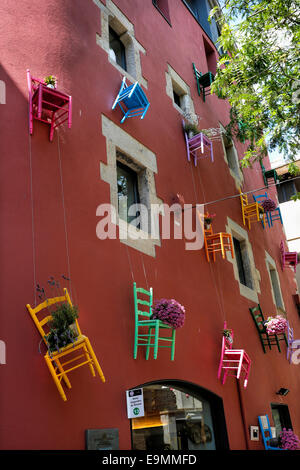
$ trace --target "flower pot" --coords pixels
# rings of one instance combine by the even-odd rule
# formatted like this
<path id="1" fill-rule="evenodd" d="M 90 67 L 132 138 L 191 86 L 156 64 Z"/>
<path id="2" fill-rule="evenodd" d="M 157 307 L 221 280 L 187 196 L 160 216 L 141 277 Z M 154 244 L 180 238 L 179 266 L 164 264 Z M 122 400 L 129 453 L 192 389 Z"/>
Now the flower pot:
<path id="1" fill-rule="evenodd" d="M 51 84 L 49 84 L 45 85 L 49 88 L 54 89 L 56 88 L 55 85 Z"/>

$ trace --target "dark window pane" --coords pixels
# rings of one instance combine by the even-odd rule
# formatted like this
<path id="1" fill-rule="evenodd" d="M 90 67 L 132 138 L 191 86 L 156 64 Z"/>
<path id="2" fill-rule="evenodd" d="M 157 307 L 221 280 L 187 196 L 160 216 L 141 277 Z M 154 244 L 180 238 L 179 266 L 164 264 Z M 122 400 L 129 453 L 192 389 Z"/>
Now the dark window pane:
<path id="1" fill-rule="evenodd" d="M 288 406 L 286 405 L 275 404 L 271 404 L 272 414 L 273 419 L 275 427 L 276 427 L 276 434 L 278 438 L 279 433 L 283 430 L 283 428 L 289 429 L 293 429 L 289 412 Z"/>
<path id="2" fill-rule="evenodd" d="M 174 102 L 180 107 L 181 107 L 180 98 L 180 97 L 173 89 Z"/>
<path id="3" fill-rule="evenodd" d="M 119 217 L 124 220 L 130 223 L 136 218 L 135 216 L 128 216 L 128 210 L 132 204 L 139 204 L 138 182 L 137 173 L 130 168 L 126 166 L 119 162 L 117 162 L 117 176 L 118 198 L 118 207 Z M 136 217 L 138 217 L 139 213 L 137 213 Z"/>
<path id="4" fill-rule="evenodd" d="M 236 259 L 239 275 L 240 283 L 246 286 L 247 286 L 245 272 L 243 262 L 241 246 L 240 241 L 233 237 L 234 250 L 235 252 Z"/>
<path id="5" fill-rule="evenodd" d="M 292 181 L 286 181 L 288 182 L 284 182 L 277 186 L 278 195 L 279 203 L 281 203 L 286 202 L 290 200 L 292 196 L 296 194 L 296 190 L 295 183 Z"/>
<path id="6" fill-rule="evenodd" d="M 126 67 L 125 47 L 119 37 L 112 28 L 109 28 L 109 46 L 114 52 L 116 59 L 117 64 L 121 66 L 124 70 L 127 70 Z"/>

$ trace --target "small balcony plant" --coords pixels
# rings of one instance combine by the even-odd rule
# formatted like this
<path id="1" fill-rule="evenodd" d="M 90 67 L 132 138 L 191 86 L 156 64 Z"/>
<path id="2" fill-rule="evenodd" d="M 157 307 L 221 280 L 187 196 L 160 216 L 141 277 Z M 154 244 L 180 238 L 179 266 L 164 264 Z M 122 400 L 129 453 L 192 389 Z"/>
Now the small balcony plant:
<path id="1" fill-rule="evenodd" d="M 277 317 L 268 317 L 264 324 L 266 328 L 267 333 L 270 334 L 280 334 L 285 332 L 287 328 L 287 320 L 283 317 L 280 315 L 275 316 Z"/>
<path id="2" fill-rule="evenodd" d="M 211 225 L 211 224 L 213 220 L 216 215 L 217 214 L 213 214 L 207 213 L 204 215 L 204 221 L 205 229 L 210 229 Z"/>
<path id="3" fill-rule="evenodd" d="M 49 350 L 52 352 L 57 350 L 57 351 L 71 343 L 73 343 L 77 336 L 78 338 L 78 333 L 75 320 L 78 318 L 78 311 L 77 307 L 70 305 L 66 303 L 62 303 L 57 305 L 56 309 L 51 313 L 52 319 L 49 324 L 50 330 L 49 334 L 45 338 L 48 345 Z"/>
<path id="4" fill-rule="evenodd" d="M 184 125 L 184 129 L 187 134 L 189 139 L 196 135 L 200 133 L 200 131 L 196 125 L 190 122 L 185 122 Z"/>
<path id="5" fill-rule="evenodd" d="M 154 302 L 154 305 L 152 309 L 152 314 L 151 319 L 158 319 L 175 329 L 179 328 L 183 326 L 185 321 L 185 309 L 180 303 L 173 299 L 167 299 L 163 298 Z"/>
<path id="6" fill-rule="evenodd" d="M 233 330 L 228 329 L 224 329 L 223 332 L 223 336 L 225 336 L 231 344 L 232 342 L 233 344 L 232 331 Z"/>
<path id="7" fill-rule="evenodd" d="M 53 76 L 54 75 L 49 75 L 44 78 L 44 82 L 46 83 L 47 87 L 55 89 L 57 86 L 57 77 Z"/>

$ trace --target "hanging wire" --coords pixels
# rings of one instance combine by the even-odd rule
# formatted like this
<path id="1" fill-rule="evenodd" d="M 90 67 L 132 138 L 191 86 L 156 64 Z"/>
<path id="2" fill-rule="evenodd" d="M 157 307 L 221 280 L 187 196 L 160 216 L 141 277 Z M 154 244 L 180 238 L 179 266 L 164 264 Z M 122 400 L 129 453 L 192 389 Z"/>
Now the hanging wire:
<path id="1" fill-rule="evenodd" d="M 129 251 L 127 245 L 125 245 L 126 250 L 129 264 L 131 275 L 134 283 L 134 280 L 135 282 L 134 276 L 131 260 Z"/>
<path id="2" fill-rule="evenodd" d="M 30 177 L 30 189 L 31 205 L 32 227 L 32 240 L 33 262 L 33 282 L 34 296 L 34 300 L 35 306 L 37 305 L 36 288 L 37 283 L 36 280 L 36 259 L 35 238 L 34 216 L 34 207 L 33 186 L 33 181 L 32 160 L 32 156 L 31 137 L 29 133 L 29 155 Z"/>
<path id="3" fill-rule="evenodd" d="M 221 314 L 223 316 L 224 322 L 226 319 L 225 310 L 224 310 L 222 302 L 220 293 L 221 289 L 219 289 L 217 284 L 214 272 L 212 267 L 212 263 L 209 262 L 211 274 L 211 276 L 213 280 L 214 285 L 217 296 L 217 300 L 219 305 L 219 309 Z M 199 170 L 197 173 L 201 188 L 204 201 L 206 199 L 204 187 L 200 174 Z M 205 206 L 207 203 L 204 202 Z M 220 286 L 222 284 L 219 284 L 219 288 Z"/>
<path id="4" fill-rule="evenodd" d="M 146 271 L 143 259 L 143 255 L 140 253 L 141 258 L 142 262 L 143 269 L 146 282 L 147 290 L 149 290 L 149 287 L 147 278 Z"/>
<path id="5" fill-rule="evenodd" d="M 268 186 L 264 186 L 260 188 L 254 189 L 247 191 L 241 193 L 243 194 L 248 194 L 268 189 L 271 187 L 286 183 L 286 181 L 282 181 L 282 182 L 270 184 Z M 236 194 L 234 195 L 233 195 L 222 198 L 207 202 L 204 202 L 205 205 L 208 205 L 224 201 L 230 199 L 239 198 L 241 194 Z M 288 182 L 300 179 L 300 176 L 288 179 Z M 192 205 L 191 207 L 185 208 L 182 210 L 190 210 L 197 207 L 196 205 Z"/>
<path id="6" fill-rule="evenodd" d="M 71 298 L 72 296 L 72 285 L 70 269 L 70 259 L 69 252 L 68 235 L 67 231 L 66 214 L 65 202 L 64 193 L 64 189 L 62 171 L 61 157 L 60 144 L 59 133 L 57 137 L 58 147 L 59 166 L 60 172 L 60 180 L 61 184 L 62 202 L 63 208 L 64 222 L 65 238 L 66 244 L 67 264 L 69 283 L 70 281 L 70 288 Z"/>

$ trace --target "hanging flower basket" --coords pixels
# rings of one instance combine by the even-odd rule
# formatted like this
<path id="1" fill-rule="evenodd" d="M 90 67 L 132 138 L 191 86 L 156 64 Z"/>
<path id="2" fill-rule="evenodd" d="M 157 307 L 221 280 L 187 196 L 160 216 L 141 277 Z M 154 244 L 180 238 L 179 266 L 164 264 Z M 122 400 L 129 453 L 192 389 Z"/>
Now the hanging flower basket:
<path id="1" fill-rule="evenodd" d="M 300 450 L 300 442 L 298 436 L 294 434 L 292 430 L 291 429 L 287 430 L 285 429 L 287 428 L 283 428 L 283 430 L 280 434 L 278 439 L 279 443 L 279 447 L 286 450 Z"/>
<path id="2" fill-rule="evenodd" d="M 265 199 L 261 204 L 265 212 L 270 212 L 276 210 L 277 206 L 275 202 L 273 200 L 269 199 Z"/>
<path id="3" fill-rule="evenodd" d="M 280 315 L 275 316 L 277 317 L 270 317 L 266 320 L 264 324 L 266 328 L 267 333 L 270 334 L 277 334 L 284 333 L 287 328 L 287 320 L 283 317 Z"/>
<path id="4" fill-rule="evenodd" d="M 152 314 L 151 319 L 158 319 L 175 329 L 182 327 L 184 325 L 185 317 L 185 309 L 180 303 L 173 299 L 161 299 L 154 302 L 154 306 L 152 309 Z"/>

